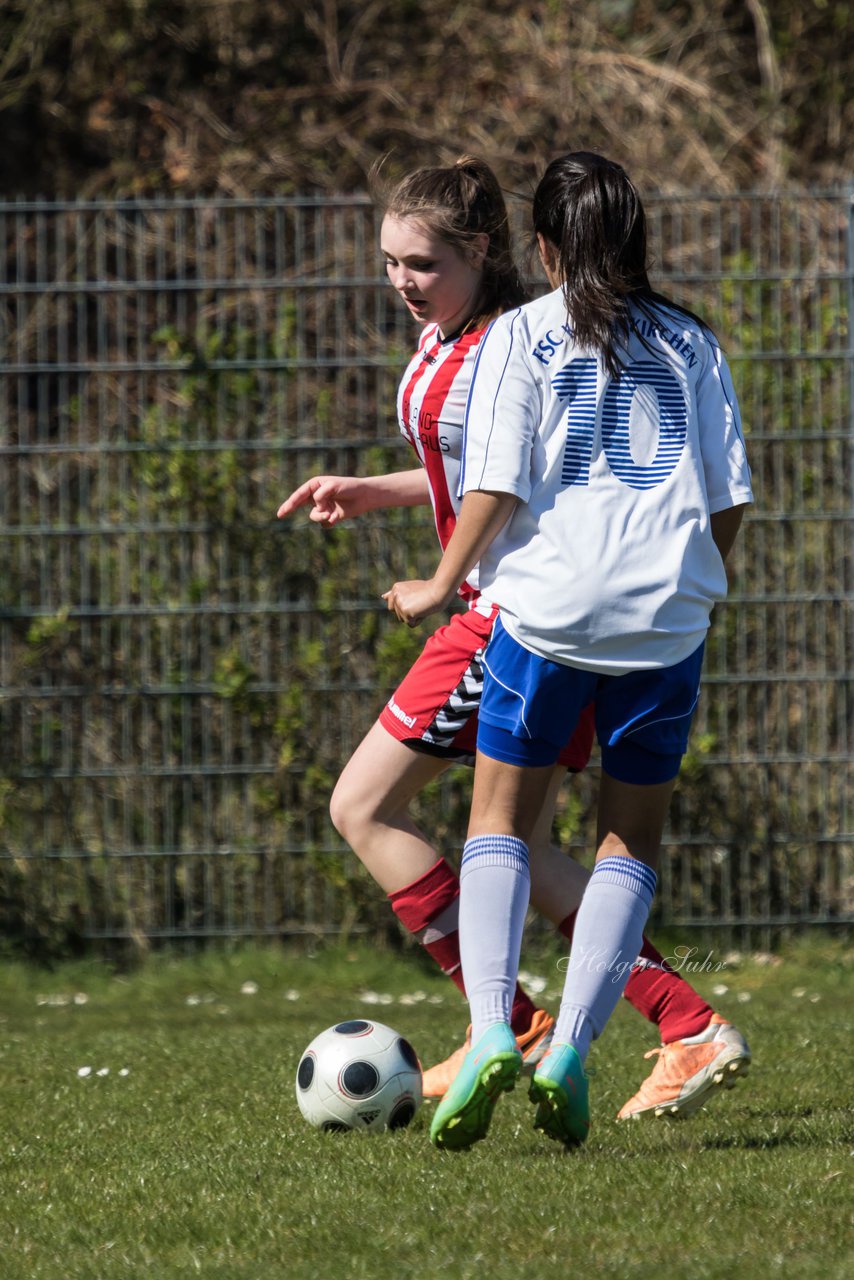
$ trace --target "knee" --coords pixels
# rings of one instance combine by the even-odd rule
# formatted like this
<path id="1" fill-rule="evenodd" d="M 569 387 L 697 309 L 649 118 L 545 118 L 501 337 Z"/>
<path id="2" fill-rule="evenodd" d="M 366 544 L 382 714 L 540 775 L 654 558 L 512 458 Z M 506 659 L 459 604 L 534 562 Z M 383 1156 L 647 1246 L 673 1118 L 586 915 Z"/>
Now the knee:
<path id="1" fill-rule="evenodd" d="M 339 835 L 349 843 L 354 844 L 354 834 L 362 824 L 359 814 L 361 810 L 357 797 L 353 792 L 346 779 L 346 775 L 341 775 L 332 793 L 329 804 L 329 812 L 332 823 Z"/>
<path id="2" fill-rule="evenodd" d="M 330 818 L 337 832 L 358 855 L 362 845 L 368 840 L 373 829 L 386 823 L 381 798 L 373 793 L 357 778 L 351 779 L 345 769 L 334 788 L 329 805 Z"/>

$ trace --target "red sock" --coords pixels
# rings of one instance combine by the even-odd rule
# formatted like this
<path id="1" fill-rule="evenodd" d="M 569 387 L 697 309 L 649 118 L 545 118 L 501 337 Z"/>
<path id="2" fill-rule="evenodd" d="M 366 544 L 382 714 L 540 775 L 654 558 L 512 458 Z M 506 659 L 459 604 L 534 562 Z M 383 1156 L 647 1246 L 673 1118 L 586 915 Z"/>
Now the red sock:
<path id="1" fill-rule="evenodd" d="M 441 857 L 421 878 L 387 896 L 393 911 L 405 928 L 417 938 L 444 972 L 465 995 L 459 947 L 458 918 L 459 880 L 449 863 Z M 517 982 L 511 1014 L 511 1027 L 518 1037 L 529 1031 L 536 1007 Z"/>
<path id="2" fill-rule="evenodd" d="M 393 911 L 405 928 L 417 938 L 447 976 L 452 979 L 461 992 L 465 994 L 461 968 L 458 934 L 458 917 L 459 879 L 445 859 L 441 858 L 421 878 L 387 896 Z"/>
<path id="3" fill-rule="evenodd" d="M 633 967 L 624 993 L 626 998 L 637 1011 L 658 1027 L 663 1044 L 697 1034 L 706 1028 L 714 1011 L 684 979 L 668 965 L 661 954 L 645 936 L 639 958 L 647 963 Z M 559 926 L 559 932 L 571 941 L 576 915 L 573 911 Z"/>

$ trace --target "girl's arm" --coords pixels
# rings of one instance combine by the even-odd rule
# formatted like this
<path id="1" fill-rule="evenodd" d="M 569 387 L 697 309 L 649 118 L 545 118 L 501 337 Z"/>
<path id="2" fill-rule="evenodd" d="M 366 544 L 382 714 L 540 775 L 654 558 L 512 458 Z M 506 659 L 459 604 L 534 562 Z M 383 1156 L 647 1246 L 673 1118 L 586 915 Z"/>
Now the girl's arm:
<path id="1" fill-rule="evenodd" d="M 310 479 L 290 494 L 277 511 L 278 518 L 287 517 L 300 507 L 313 504 L 308 517 L 313 521 L 330 527 L 345 519 L 355 517 L 377 508 L 413 506 L 429 504 L 430 499 L 426 472 L 420 468 L 373 477 L 317 476 Z"/>
<path id="2" fill-rule="evenodd" d="M 746 504 L 740 504 L 712 514 L 710 519 L 712 538 L 723 560 L 725 561 L 734 543 L 742 522 Z"/>
<path id="3" fill-rule="evenodd" d="M 431 613 L 448 606 L 460 585 L 510 517 L 518 501 L 514 494 L 488 491 L 470 491 L 464 496 L 455 528 L 433 578 L 427 581 L 417 580 L 396 583 L 383 597 L 399 619 L 412 627 Z"/>

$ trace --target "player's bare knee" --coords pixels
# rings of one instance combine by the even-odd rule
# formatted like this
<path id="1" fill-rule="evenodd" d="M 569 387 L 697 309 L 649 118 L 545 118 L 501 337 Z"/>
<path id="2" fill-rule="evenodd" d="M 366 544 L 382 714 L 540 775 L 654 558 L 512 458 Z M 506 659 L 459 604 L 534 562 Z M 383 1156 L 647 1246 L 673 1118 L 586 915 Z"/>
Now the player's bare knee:
<path id="1" fill-rule="evenodd" d="M 357 840 L 359 830 L 363 827 L 364 823 L 361 813 L 358 797 L 348 785 L 346 778 L 343 774 L 334 789 L 330 799 L 329 807 L 330 817 L 334 827 L 340 836 L 354 847 Z"/>
<path id="2" fill-rule="evenodd" d="M 383 819 L 378 807 L 377 800 L 358 779 L 350 780 L 345 771 L 334 788 L 330 801 L 329 809 L 331 820 L 336 830 L 351 846 L 358 853 L 360 846 L 373 828 Z"/>

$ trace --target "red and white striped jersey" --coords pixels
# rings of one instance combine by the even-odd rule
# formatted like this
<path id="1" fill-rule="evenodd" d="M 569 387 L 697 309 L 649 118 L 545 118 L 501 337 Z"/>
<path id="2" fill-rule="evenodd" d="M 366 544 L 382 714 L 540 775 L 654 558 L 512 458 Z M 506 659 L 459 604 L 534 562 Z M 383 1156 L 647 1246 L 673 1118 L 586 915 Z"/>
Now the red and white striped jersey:
<path id="1" fill-rule="evenodd" d="M 479 345 L 487 327 L 444 340 L 439 337 L 438 325 L 428 325 L 424 329 L 416 351 L 409 363 L 398 388 L 397 407 L 401 432 L 412 446 L 426 471 L 436 527 L 440 543 L 444 550 L 454 529 L 460 505 L 457 494 L 461 467 L 464 418 L 470 384 Z M 471 605 L 478 597 L 476 566 L 459 589 L 459 595 Z"/>

